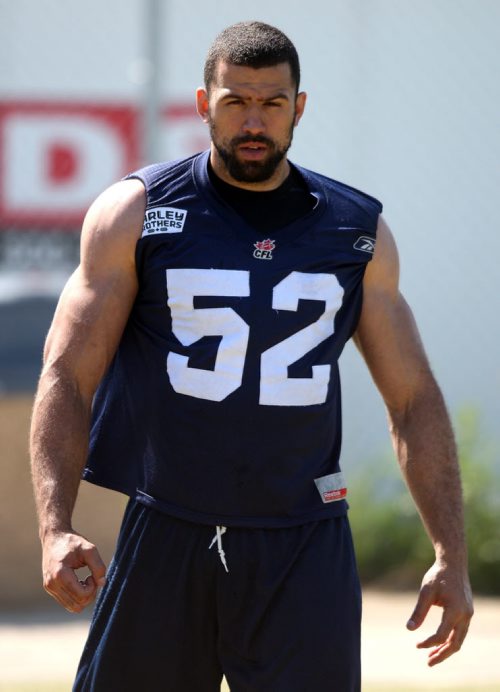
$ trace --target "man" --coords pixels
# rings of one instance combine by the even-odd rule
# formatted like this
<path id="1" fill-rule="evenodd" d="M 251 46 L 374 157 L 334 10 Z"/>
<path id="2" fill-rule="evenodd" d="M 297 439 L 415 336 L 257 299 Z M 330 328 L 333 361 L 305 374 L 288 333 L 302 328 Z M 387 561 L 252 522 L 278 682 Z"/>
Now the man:
<path id="1" fill-rule="evenodd" d="M 197 110 L 211 129 L 211 151 L 182 161 L 147 167 L 107 190 L 90 208 L 83 227 L 81 263 L 62 294 L 47 341 L 44 366 L 35 403 L 32 434 L 33 479 L 40 522 L 45 588 L 70 612 L 81 612 L 103 585 L 74 690 L 218 690 L 224 673 L 232 689 L 280 692 L 359 691 L 360 594 L 347 518 L 346 490 L 340 469 L 340 396 L 337 359 L 352 334 L 386 403 L 399 463 L 437 554 L 424 580 L 408 629 L 420 627 L 433 603 L 444 609 L 438 630 L 418 645 L 431 648 L 429 664 L 438 664 L 460 648 L 472 613 L 463 530 L 461 491 L 453 437 L 442 397 L 430 370 L 410 311 L 398 289 L 398 253 L 377 199 L 292 164 L 285 157 L 305 106 L 297 54 L 287 37 L 269 25 L 253 22 L 228 27 L 214 41 L 205 64 L 205 88 L 197 91 Z M 86 479 L 131 495 L 108 577 L 96 548 L 72 527 L 71 516 L 82 471 Z M 92 573 L 81 583 L 73 570 L 86 565 Z"/>

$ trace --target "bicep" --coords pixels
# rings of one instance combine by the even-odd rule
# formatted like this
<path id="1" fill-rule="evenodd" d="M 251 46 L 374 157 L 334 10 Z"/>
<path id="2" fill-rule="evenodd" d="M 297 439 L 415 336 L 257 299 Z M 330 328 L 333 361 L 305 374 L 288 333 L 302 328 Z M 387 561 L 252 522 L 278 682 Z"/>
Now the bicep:
<path id="1" fill-rule="evenodd" d="M 45 345 L 42 377 L 65 379 L 90 401 L 94 391 L 114 355 L 134 301 L 137 290 L 137 278 L 135 268 L 135 248 L 142 224 L 145 204 L 144 189 L 140 183 L 128 181 L 112 187 L 97 200 L 87 214 L 82 232 L 81 255 L 80 265 L 70 278 L 60 298 Z"/>
<path id="2" fill-rule="evenodd" d="M 56 377 L 64 377 L 72 379 L 82 394 L 90 398 L 114 355 L 130 311 L 136 291 L 134 278 L 117 270 L 105 276 L 88 280 L 80 266 L 68 281 L 58 304 L 45 346 L 43 374 L 50 373 Z"/>
<path id="3" fill-rule="evenodd" d="M 389 410 L 403 412 L 408 409 L 415 398 L 432 377 L 428 362 L 412 312 L 402 295 L 400 293 L 396 299 L 390 301 L 383 296 L 372 295 L 365 297 L 361 319 L 355 337 L 355 341 Z"/>

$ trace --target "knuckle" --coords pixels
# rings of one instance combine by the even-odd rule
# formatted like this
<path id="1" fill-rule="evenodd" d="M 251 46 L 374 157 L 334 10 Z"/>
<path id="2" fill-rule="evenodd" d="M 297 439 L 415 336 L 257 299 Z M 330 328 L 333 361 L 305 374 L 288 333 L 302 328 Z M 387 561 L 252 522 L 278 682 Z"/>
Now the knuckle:
<path id="1" fill-rule="evenodd" d="M 94 545 L 86 541 L 85 541 L 81 543 L 80 549 L 81 553 L 86 554 L 92 554 L 96 550 Z"/>
<path id="2" fill-rule="evenodd" d="M 85 538 L 81 537 L 79 547 L 82 552 L 92 552 L 97 551 L 96 546 L 91 542 Z"/>

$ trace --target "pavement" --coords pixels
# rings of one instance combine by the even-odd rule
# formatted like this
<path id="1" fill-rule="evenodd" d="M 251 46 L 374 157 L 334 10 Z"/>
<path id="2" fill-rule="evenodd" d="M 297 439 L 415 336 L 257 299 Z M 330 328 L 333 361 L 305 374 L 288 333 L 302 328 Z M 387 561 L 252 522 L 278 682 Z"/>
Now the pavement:
<path id="1" fill-rule="evenodd" d="M 415 594 L 401 593 L 391 594 L 367 591 L 364 596 L 363 637 L 363 677 L 366 685 L 379 690 L 390 690 L 397 686 L 399 690 L 459 690 L 469 686 L 470 690 L 487 688 L 500 691 L 500 599 L 476 598 L 476 613 L 467 639 L 461 651 L 440 665 L 431 669 L 426 666 L 426 651 L 415 649 L 415 644 L 433 631 L 439 620 L 440 609 L 433 609 L 418 634 L 406 631 L 405 624 L 414 606 Z M 67 685 L 68 691 L 76 668 L 89 624 L 88 616 L 75 616 L 53 609 L 49 612 L 0 614 L 0 691 L 5 692 L 18 687 L 21 683 L 38 682 L 41 686 L 48 683 Z"/>

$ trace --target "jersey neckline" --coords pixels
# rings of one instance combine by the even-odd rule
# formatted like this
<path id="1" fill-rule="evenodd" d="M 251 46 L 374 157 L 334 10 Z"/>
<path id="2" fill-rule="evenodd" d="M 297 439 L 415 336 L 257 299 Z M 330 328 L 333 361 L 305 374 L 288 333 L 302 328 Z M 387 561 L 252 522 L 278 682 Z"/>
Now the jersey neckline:
<path id="1" fill-rule="evenodd" d="M 222 218 L 232 228 L 238 228 L 237 234 L 230 232 L 231 238 L 240 237 L 262 240 L 270 235 L 269 231 L 262 232 L 252 226 L 220 196 L 210 179 L 208 171 L 208 165 L 210 150 L 206 150 L 193 158 L 192 171 L 194 183 L 198 193 L 208 201 L 212 211 Z M 311 195 L 316 198 L 316 204 L 307 214 L 271 232 L 274 237 L 280 237 L 280 243 L 293 241 L 308 232 L 311 228 L 322 216 L 326 209 L 325 191 L 319 181 L 309 175 L 307 170 L 289 161 L 289 165 L 301 175 L 307 186 Z"/>

